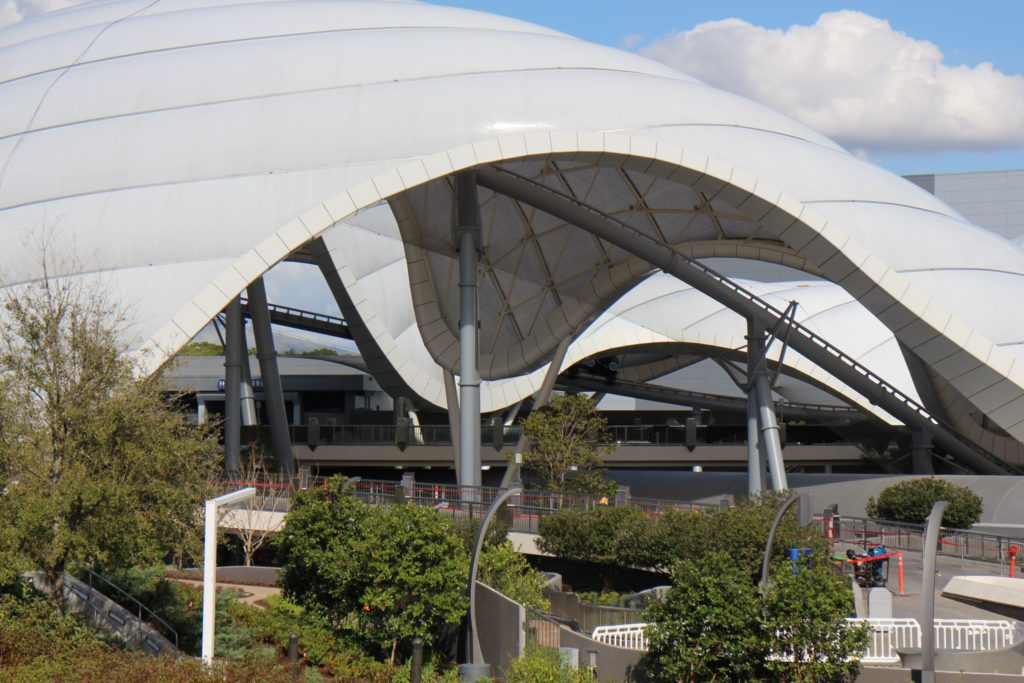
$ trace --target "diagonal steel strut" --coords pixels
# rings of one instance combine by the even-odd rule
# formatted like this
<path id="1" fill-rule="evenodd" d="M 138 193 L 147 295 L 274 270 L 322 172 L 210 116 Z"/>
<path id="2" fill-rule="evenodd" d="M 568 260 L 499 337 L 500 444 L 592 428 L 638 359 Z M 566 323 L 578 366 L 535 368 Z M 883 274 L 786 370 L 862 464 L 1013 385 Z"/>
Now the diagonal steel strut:
<path id="1" fill-rule="evenodd" d="M 477 176 L 479 185 L 533 207 L 593 234 L 677 278 L 741 315 L 754 318 L 767 327 L 777 324 L 786 314 L 733 281 L 702 264 L 679 253 L 672 247 L 653 238 L 634 227 L 558 191 L 508 170 L 492 166 L 478 169 Z M 798 352 L 907 425 L 932 433 L 934 444 L 981 473 L 1002 474 L 1015 469 L 968 439 L 911 398 L 826 340 L 793 319 L 789 344 Z"/>

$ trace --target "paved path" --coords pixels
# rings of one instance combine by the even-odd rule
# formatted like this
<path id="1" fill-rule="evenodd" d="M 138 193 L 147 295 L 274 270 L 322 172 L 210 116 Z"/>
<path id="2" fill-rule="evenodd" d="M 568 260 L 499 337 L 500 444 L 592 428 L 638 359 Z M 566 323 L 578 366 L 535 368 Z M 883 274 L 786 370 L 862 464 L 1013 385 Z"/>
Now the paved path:
<path id="1" fill-rule="evenodd" d="M 942 595 L 941 591 L 952 577 L 958 575 L 972 575 L 995 576 L 1006 575 L 1006 569 L 997 564 L 967 560 L 940 555 L 937 559 L 935 609 L 935 618 L 980 619 L 1006 619 L 1006 617 L 970 604 L 951 599 Z M 890 565 L 888 587 L 893 593 L 893 616 L 897 618 L 916 618 L 920 622 L 923 611 L 921 600 L 923 573 L 923 563 L 921 554 L 913 551 L 904 551 L 905 596 L 898 595 L 897 565 L 894 557 Z M 861 547 L 838 541 L 835 546 L 836 551 L 843 552 L 850 547 L 860 550 Z"/>
<path id="2" fill-rule="evenodd" d="M 246 603 L 253 604 L 272 595 L 280 595 L 282 590 L 278 587 L 256 586 L 217 582 L 217 590 L 232 590 L 238 593 L 239 600 Z M 171 579 L 178 582 L 196 587 L 202 589 L 203 581 L 182 579 Z"/>

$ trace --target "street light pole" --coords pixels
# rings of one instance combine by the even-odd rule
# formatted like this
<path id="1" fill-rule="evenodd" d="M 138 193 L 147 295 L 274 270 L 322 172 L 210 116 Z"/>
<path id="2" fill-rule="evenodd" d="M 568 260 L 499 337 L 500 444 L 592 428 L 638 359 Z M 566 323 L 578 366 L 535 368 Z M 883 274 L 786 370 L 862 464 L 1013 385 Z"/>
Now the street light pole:
<path id="1" fill-rule="evenodd" d="M 203 662 L 208 665 L 212 663 L 214 655 L 215 632 L 216 568 L 218 520 L 218 509 L 221 505 L 225 507 L 252 497 L 257 493 L 255 487 L 249 487 L 208 500 L 205 504 L 205 523 L 203 583 L 202 643 L 201 654 Z"/>
<path id="2" fill-rule="evenodd" d="M 791 495 L 778 510 L 769 531 L 763 559 L 761 577 L 759 586 L 763 596 L 767 593 L 769 569 L 772 548 L 777 529 L 786 511 L 795 503 L 799 502 L 798 511 L 798 517 L 801 528 L 810 524 L 810 498 L 807 493 Z"/>
<path id="3" fill-rule="evenodd" d="M 460 668 L 460 680 L 472 683 L 480 678 L 489 678 L 491 674 L 491 668 L 484 662 L 476 626 L 476 616 L 474 606 L 476 591 L 476 581 L 479 557 L 485 540 L 487 529 L 500 506 L 512 496 L 521 494 L 523 490 L 521 486 L 515 486 L 504 491 L 494 499 L 487 511 L 478 530 L 471 559 L 468 588 L 467 592 L 469 597 L 465 662 Z"/>
<path id="4" fill-rule="evenodd" d="M 935 683 L 935 628 L 934 617 L 936 557 L 938 538 L 943 514 L 949 503 L 945 501 L 936 501 L 926 521 L 926 526 L 923 553 L 923 579 L 922 598 L 923 602 L 922 647 L 922 660 L 921 683 Z"/>

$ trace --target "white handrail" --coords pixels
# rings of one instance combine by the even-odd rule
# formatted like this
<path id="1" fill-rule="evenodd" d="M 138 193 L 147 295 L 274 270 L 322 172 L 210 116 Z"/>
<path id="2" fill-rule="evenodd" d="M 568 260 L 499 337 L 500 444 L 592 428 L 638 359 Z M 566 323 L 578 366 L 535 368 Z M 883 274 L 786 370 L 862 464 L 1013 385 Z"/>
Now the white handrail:
<path id="1" fill-rule="evenodd" d="M 612 626 L 598 626 L 592 633 L 592 639 L 605 644 L 626 649 L 644 651 L 648 649 L 646 634 L 647 623 L 636 623 Z"/>
<path id="2" fill-rule="evenodd" d="M 990 651 L 1012 646 L 1016 639 L 1016 629 L 1009 620 L 962 619 L 935 619 L 936 647 L 943 650 L 976 651 Z M 921 648 L 921 626 L 915 618 L 880 619 L 876 618 L 848 618 L 847 622 L 851 624 L 866 624 L 871 627 L 869 640 L 866 650 L 858 659 L 865 664 L 882 664 L 899 662 L 898 650 Z M 597 627 L 591 635 L 594 640 L 611 646 L 640 651 L 647 651 L 646 622 L 622 625 Z"/>

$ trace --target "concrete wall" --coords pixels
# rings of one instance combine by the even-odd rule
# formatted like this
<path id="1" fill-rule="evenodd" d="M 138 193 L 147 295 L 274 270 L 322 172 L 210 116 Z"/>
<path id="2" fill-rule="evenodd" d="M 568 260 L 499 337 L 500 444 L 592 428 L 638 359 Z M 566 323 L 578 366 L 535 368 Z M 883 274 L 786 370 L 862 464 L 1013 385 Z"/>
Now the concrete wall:
<path id="1" fill-rule="evenodd" d="M 155 655 L 166 653 L 178 653 L 175 645 L 154 628 L 144 621 L 140 621 L 135 614 L 85 583 L 69 575 L 64 575 L 64 600 L 65 608 L 72 613 L 81 615 L 87 625 L 104 633 L 116 636 L 124 641 L 130 647 Z M 53 592 L 50 583 L 43 572 L 32 572 L 28 576 L 35 588 L 44 593 Z"/>

